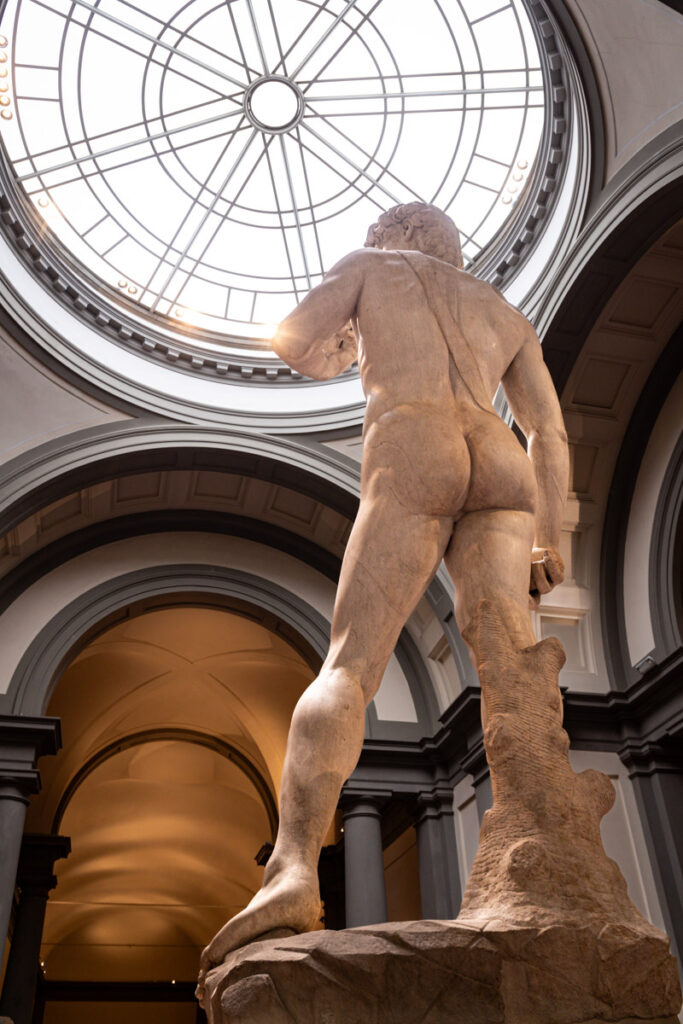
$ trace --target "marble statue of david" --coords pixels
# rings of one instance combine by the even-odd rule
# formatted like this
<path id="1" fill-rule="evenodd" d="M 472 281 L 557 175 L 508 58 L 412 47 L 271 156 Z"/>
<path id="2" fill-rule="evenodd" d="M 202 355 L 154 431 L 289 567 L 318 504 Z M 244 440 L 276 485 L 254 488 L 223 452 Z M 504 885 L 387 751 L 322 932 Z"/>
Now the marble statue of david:
<path id="1" fill-rule="evenodd" d="M 535 333 L 528 321 L 491 286 L 463 271 L 458 231 L 450 218 L 431 205 L 412 203 L 387 211 L 369 231 L 366 247 L 343 258 L 281 324 L 272 344 L 276 353 L 295 370 L 317 379 L 331 379 L 357 360 L 367 403 L 364 428 L 360 507 L 343 560 L 332 625 L 330 650 L 319 675 L 299 700 L 292 719 L 282 782 L 280 831 L 260 889 L 247 907 L 220 930 L 202 954 L 200 981 L 233 950 L 277 930 L 308 931 L 320 918 L 317 859 L 343 784 L 356 766 L 363 740 L 365 708 L 374 697 L 401 630 L 443 558 L 454 583 L 456 620 L 462 632 L 483 599 L 493 602 L 519 650 L 535 644 L 528 605 L 562 580 L 562 561 L 557 551 L 568 478 L 568 447 L 559 403 Z M 516 422 L 529 440 L 527 453 L 491 405 L 501 382 Z"/>

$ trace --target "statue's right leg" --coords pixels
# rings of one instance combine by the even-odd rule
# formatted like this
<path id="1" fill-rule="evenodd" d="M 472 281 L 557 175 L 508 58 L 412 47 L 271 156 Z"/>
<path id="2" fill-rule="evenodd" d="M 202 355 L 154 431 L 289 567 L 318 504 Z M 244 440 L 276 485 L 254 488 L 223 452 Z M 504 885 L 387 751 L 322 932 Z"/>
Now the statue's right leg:
<path id="1" fill-rule="evenodd" d="M 338 802 L 341 786 L 355 768 L 363 743 L 365 708 L 374 697 L 401 630 L 440 563 L 453 526 L 450 519 L 410 513 L 389 488 L 382 494 L 372 490 L 363 499 L 347 547 L 340 577 L 332 625 L 330 650 L 319 675 L 299 700 L 292 719 L 282 780 L 278 838 L 264 875 L 264 884 L 247 908 L 226 924 L 202 954 L 202 970 L 222 962 L 228 952 L 248 943 L 269 930 L 286 927 L 298 932 L 311 929 L 321 913 L 316 870 L 320 849 Z"/>
<path id="2" fill-rule="evenodd" d="M 529 612 L 529 589 L 532 547 L 534 535 L 534 516 L 528 511 L 494 508 L 469 512 L 457 523 L 445 559 L 455 590 L 455 617 L 461 633 L 468 626 L 483 598 L 493 602 L 505 622 L 515 645 L 520 649 L 533 645 L 536 641 L 532 628 Z"/>

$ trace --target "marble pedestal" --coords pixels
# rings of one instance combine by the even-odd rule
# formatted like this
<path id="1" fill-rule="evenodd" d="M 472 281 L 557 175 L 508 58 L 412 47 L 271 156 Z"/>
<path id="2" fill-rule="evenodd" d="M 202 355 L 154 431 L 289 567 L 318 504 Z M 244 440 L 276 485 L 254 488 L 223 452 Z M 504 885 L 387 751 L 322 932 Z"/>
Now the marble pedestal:
<path id="1" fill-rule="evenodd" d="M 268 939 L 238 950 L 208 976 L 204 1000 L 212 1024 L 595 1024 L 601 1022 L 674 1024 L 682 1003 L 678 974 L 667 937 L 643 918 L 628 897 L 625 880 L 602 846 L 599 823 L 614 801 L 614 789 L 606 776 L 592 770 L 574 774 L 568 759 L 569 738 L 563 728 L 558 676 L 565 658 L 560 643 L 552 638 L 523 650 L 517 650 L 496 607 L 483 601 L 465 636 L 476 656 L 487 719 L 484 738 L 494 802 L 483 818 L 478 849 L 456 922 L 405 922 Z"/>
<path id="2" fill-rule="evenodd" d="M 680 993 L 676 969 L 664 936 L 606 926 L 598 935 L 593 928 L 512 929 L 491 925 L 482 930 L 453 922 L 423 921 L 366 926 L 342 931 L 322 931 L 254 943 L 230 955 L 225 963 L 207 975 L 205 1005 L 210 1024 L 596 1024 L 603 1021 L 624 1024 L 677 1024 Z"/>

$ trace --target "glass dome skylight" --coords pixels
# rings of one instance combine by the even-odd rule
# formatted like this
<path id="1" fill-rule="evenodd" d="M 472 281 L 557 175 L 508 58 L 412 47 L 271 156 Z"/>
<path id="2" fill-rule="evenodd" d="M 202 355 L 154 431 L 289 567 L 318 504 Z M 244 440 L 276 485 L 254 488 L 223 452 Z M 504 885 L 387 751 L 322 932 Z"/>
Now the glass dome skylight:
<path id="1" fill-rule="evenodd" d="M 513 209 L 536 160 L 544 123 L 544 84 L 537 44 L 522 0 L 158 0 L 150 0 L 148 9 L 126 0 L 9 0 L 2 21 L 0 45 L 0 109 L 3 144 L 24 195 L 66 252 L 72 267 L 133 315 L 187 331 L 199 327 L 219 345 L 222 336 L 254 343 L 269 336 L 274 326 L 339 257 L 363 244 L 368 225 L 390 206 L 419 199 L 446 209 L 462 230 L 464 258 L 471 261 L 493 237 Z"/>

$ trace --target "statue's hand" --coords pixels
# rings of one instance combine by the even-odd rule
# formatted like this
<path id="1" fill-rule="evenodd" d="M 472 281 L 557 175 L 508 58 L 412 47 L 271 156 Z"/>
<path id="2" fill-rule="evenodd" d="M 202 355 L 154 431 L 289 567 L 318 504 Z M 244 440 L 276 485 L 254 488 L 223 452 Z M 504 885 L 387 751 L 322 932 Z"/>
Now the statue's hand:
<path id="1" fill-rule="evenodd" d="M 200 958 L 200 966 L 195 994 L 195 997 L 203 1009 L 207 1009 L 204 1002 L 206 977 L 210 970 L 219 965 L 212 959 L 210 952 L 210 945 L 203 949 Z"/>
<path id="2" fill-rule="evenodd" d="M 531 608 L 536 608 L 540 603 L 541 595 L 548 593 L 564 580 L 564 564 L 559 552 L 552 548 L 541 548 L 533 547 L 531 555 L 531 567 L 529 591 Z"/>
<path id="3" fill-rule="evenodd" d="M 195 992 L 195 997 L 202 1009 L 206 1010 L 207 1008 L 204 1003 L 205 991 L 205 986 L 206 976 L 210 967 L 202 962 L 199 972 Z"/>

